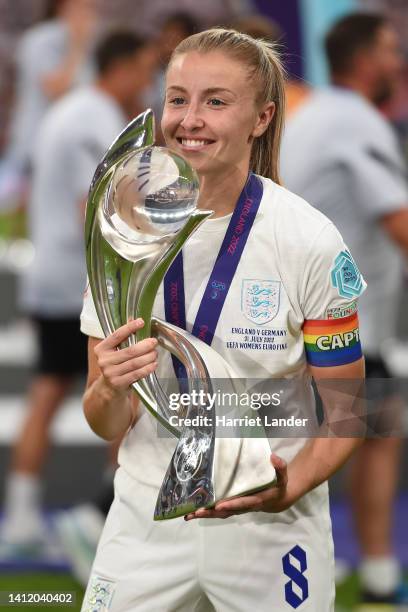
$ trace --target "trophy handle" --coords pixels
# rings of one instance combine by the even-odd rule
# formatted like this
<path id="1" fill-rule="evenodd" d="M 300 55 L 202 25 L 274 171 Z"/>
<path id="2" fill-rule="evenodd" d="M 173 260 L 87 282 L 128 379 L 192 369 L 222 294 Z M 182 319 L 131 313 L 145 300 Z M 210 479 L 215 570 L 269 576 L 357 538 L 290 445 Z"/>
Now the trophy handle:
<path id="1" fill-rule="evenodd" d="M 130 261 L 117 252 L 108 236 L 110 228 L 105 226 L 102 234 L 103 216 L 100 211 L 107 204 L 111 179 L 117 166 L 135 151 L 144 149 L 154 144 L 154 116 L 152 110 L 148 109 L 129 123 L 110 146 L 96 170 L 91 184 L 88 198 L 85 225 L 85 235 L 87 266 L 90 285 L 97 313 L 105 336 L 111 334 L 131 317 L 142 317 L 146 324 L 137 336 L 131 337 L 125 345 L 132 344 L 150 336 L 153 305 L 157 290 L 173 260 L 188 238 L 211 213 L 211 211 L 195 211 L 176 235 L 170 238 L 163 238 L 153 245 L 145 247 L 137 261 Z M 168 399 L 155 375 L 134 383 L 133 388 L 152 414 L 175 436 L 180 437 L 180 430 L 168 424 L 169 413 Z M 173 329 L 170 335 L 168 329 L 163 321 L 158 327 L 166 338 L 166 347 L 170 348 L 171 339 L 176 343 L 169 350 L 178 355 L 189 371 L 189 359 L 191 350 L 178 349 L 178 335 Z M 202 373 L 204 364 L 199 365 L 199 356 L 196 355 L 195 362 Z M 183 348 L 188 347 L 184 341 Z"/>
<path id="2" fill-rule="evenodd" d="M 275 481 L 275 471 L 270 462 L 270 446 L 262 424 L 251 426 L 251 437 L 242 438 L 238 425 L 234 435 L 224 438 L 226 429 L 218 425 L 217 420 L 220 408 L 222 413 L 224 407 L 216 402 L 211 406 L 205 399 L 202 405 L 190 404 L 187 409 L 185 424 L 182 418 L 177 444 L 159 492 L 154 513 L 154 521 L 178 517 L 202 507 L 211 508 L 218 499 L 226 499 L 245 494 L 251 494 L 273 485 Z M 186 368 L 189 396 L 194 397 L 215 398 L 217 394 L 217 382 L 227 386 L 227 394 L 240 395 L 246 388 L 247 383 L 239 379 L 225 360 L 208 345 L 188 332 L 155 317 L 152 321 L 152 331 L 161 345 L 177 357 Z M 151 374 L 148 381 L 150 388 L 155 390 L 157 402 L 167 409 L 166 419 L 176 414 L 168 408 L 168 400 L 155 374 Z M 240 416 L 240 411 L 231 406 L 229 417 Z"/>
<path id="3" fill-rule="evenodd" d="M 149 146 L 154 144 L 155 125 L 154 112 L 150 109 L 148 109 L 133 119 L 122 131 L 113 142 L 98 165 L 93 177 L 90 188 L 91 194 L 95 187 L 102 177 L 126 156 L 129 152 Z"/>

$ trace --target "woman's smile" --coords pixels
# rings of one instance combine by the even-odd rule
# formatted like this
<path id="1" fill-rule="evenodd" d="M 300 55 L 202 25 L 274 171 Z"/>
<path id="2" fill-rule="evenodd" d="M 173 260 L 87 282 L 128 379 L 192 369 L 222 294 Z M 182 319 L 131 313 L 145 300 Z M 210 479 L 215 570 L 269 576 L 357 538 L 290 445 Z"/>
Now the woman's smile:
<path id="1" fill-rule="evenodd" d="M 180 149 L 184 151 L 201 151 L 209 148 L 216 141 L 210 139 L 194 137 L 175 137 L 180 146 Z"/>

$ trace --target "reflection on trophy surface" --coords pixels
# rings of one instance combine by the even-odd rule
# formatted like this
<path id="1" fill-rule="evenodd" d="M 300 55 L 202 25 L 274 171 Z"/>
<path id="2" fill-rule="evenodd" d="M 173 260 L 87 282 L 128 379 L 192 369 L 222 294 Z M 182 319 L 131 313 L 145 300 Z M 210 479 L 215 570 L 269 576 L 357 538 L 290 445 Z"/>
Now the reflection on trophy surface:
<path id="1" fill-rule="evenodd" d="M 195 172 L 183 158 L 167 149 L 153 146 L 154 117 L 151 111 L 147 111 L 130 123 L 114 142 L 97 168 L 89 193 L 85 231 L 89 280 L 97 312 L 105 335 L 109 335 L 131 318 L 143 317 L 145 327 L 128 343 L 134 343 L 152 335 L 157 337 L 160 345 L 171 352 L 183 369 L 183 386 L 190 394 L 207 398 L 216 393 L 216 381 L 222 381 L 223 390 L 241 392 L 242 385 L 224 359 L 208 345 L 182 328 L 152 316 L 155 297 L 167 271 L 189 237 L 212 212 L 197 209 L 199 183 Z M 158 497 L 154 518 L 158 520 L 180 516 L 201 507 L 210 507 L 218 500 L 247 493 L 274 484 L 275 472 L 270 463 L 270 446 L 264 434 L 249 438 L 233 437 L 217 437 L 216 416 L 221 407 L 203 402 L 180 406 L 175 415 L 182 417 L 176 425 L 172 424 L 175 413 L 170 407 L 168 396 L 155 373 L 133 383 L 133 387 L 148 410 L 178 441 Z M 193 418 L 207 416 L 198 426 L 192 426 Z"/>
<path id="2" fill-rule="evenodd" d="M 198 180 L 193 171 L 181 157 L 161 147 L 149 147 L 141 151 L 131 151 L 125 159 L 116 165 L 110 184 L 98 213 L 102 234 L 115 250 L 129 260 L 136 261 L 146 254 L 141 245 L 156 245 L 160 248 L 171 239 L 185 224 L 195 210 L 198 197 Z"/>
<path id="3" fill-rule="evenodd" d="M 180 167 L 181 159 L 164 149 L 158 147 L 142 152 L 138 152 L 117 168 L 112 181 L 111 192 L 112 203 L 117 214 L 126 226 L 139 233 L 146 239 L 173 233 L 181 228 L 195 209 L 197 196 L 197 187 L 195 182 L 180 176 Z"/>

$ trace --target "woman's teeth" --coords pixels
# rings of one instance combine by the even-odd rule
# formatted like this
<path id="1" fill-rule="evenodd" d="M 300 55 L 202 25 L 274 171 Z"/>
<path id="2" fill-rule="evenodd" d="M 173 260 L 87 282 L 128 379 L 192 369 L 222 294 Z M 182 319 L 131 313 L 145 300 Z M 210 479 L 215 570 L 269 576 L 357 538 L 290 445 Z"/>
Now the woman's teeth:
<path id="1" fill-rule="evenodd" d="M 191 139 L 181 139 L 182 145 L 188 147 L 192 148 L 196 148 L 209 144 L 210 141 L 205 140 Z"/>

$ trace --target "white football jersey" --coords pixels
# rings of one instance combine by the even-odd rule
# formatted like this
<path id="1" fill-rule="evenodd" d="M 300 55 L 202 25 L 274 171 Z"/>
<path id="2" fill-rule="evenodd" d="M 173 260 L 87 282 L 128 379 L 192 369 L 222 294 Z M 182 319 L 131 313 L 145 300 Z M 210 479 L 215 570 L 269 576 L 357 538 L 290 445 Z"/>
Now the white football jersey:
<path id="1" fill-rule="evenodd" d="M 307 326 L 309 322 L 320 322 L 320 337 L 329 338 L 343 333 L 345 320 L 355 324 L 355 298 L 364 291 L 365 285 L 338 231 L 326 217 L 303 200 L 270 180 L 262 178 L 263 194 L 260 206 L 222 310 L 211 347 L 224 358 L 238 377 L 249 379 L 296 379 L 292 391 L 295 396 L 302 388 L 305 395 L 287 405 L 288 413 L 296 411 L 296 405 L 302 404 L 303 414 L 313 419 L 314 403 L 307 366 L 309 360 L 315 365 L 333 365 L 343 363 L 352 349 L 339 345 L 332 348 L 329 341 L 322 351 L 316 348 L 317 338 Z M 191 331 L 201 300 L 230 220 L 230 216 L 207 220 L 189 239 L 183 249 L 187 330 Z M 146 412 L 134 428 L 128 432 L 120 449 L 119 461 L 134 478 L 160 485 L 174 448 L 175 440 L 158 437 L 156 421 Z M 85 296 L 80 328 L 86 335 L 104 338 L 89 288 Z M 306 440 L 300 437 L 287 439 L 274 439 L 271 444 L 274 451 L 289 461 Z M 159 355 L 158 378 L 174 378 L 174 369 L 168 352 Z M 165 319 L 163 283 L 158 292 L 153 315 Z M 305 351 L 304 327 L 308 334 Z M 340 270 L 336 283 L 335 270 Z M 220 286 L 214 290 L 223 291 Z"/>
<path id="2" fill-rule="evenodd" d="M 307 612 L 331 612 L 334 608 L 334 566 L 327 482 L 311 491 L 286 511 L 278 514 L 250 513 L 223 520 L 166 521 L 152 522 L 157 494 L 176 444 L 176 439 L 158 435 L 156 420 L 146 410 L 122 441 L 119 456 L 120 467 L 115 480 L 115 498 L 98 549 L 83 609 L 88 610 L 97 593 L 105 591 L 112 611 L 135 609 L 151 612 L 158 609 L 191 610 L 250 610 L 255 603 L 260 612 L 279 612 L 298 608 Z M 298 406 L 314 419 L 314 402 L 306 363 L 323 366 L 347 363 L 357 358 L 361 349 L 355 335 L 357 297 L 366 286 L 338 231 L 328 219 L 301 199 L 269 180 L 263 178 L 263 195 L 257 215 L 228 293 L 216 328 L 212 346 L 230 365 L 237 377 L 266 380 L 273 379 L 291 381 L 293 388 L 303 390 L 298 398 L 293 391 L 288 411 Z M 208 219 L 188 241 L 183 250 L 187 330 L 191 330 L 231 216 Z M 103 337 L 89 289 L 81 316 L 83 333 L 99 338 Z M 272 449 L 287 460 L 291 459 L 306 442 L 302 437 L 272 438 L 270 444 Z M 174 377 L 172 361 L 168 353 L 159 355 L 158 378 Z M 164 298 L 161 285 L 154 307 L 154 315 L 164 319 Z M 225 290 L 223 284 L 214 279 L 214 292 Z"/>

